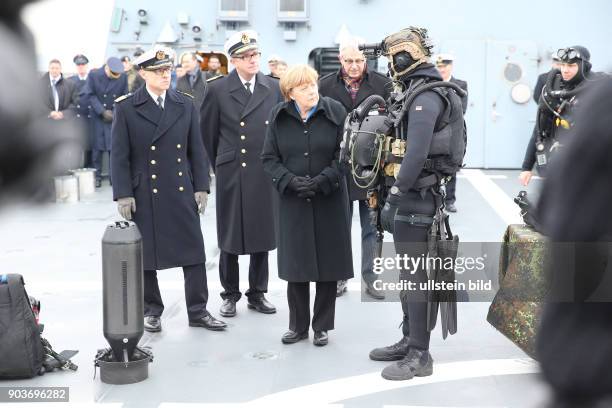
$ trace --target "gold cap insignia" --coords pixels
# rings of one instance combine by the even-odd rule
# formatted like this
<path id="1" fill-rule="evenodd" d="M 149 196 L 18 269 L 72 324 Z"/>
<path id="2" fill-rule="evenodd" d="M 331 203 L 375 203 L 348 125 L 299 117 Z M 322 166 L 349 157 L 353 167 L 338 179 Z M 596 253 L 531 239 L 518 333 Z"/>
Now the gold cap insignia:
<path id="1" fill-rule="evenodd" d="M 241 41 L 243 44 L 247 44 L 250 43 L 250 38 L 248 34 L 244 33 L 243 33 L 241 37 Z"/>
<path id="2" fill-rule="evenodd" d="M 156 52 L 156 59 L 159 60 L 163 60 L 165 57 L 165 52 L 162 50 Z"/>

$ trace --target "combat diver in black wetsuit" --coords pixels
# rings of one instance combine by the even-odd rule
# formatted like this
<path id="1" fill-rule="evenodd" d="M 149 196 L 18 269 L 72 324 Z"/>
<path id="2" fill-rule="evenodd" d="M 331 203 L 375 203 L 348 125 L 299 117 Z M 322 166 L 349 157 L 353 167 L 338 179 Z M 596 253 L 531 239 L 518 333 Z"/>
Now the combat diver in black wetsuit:
<path id="1" fill-rule="evenodd" d="M 566 138 L 574 124 L 573 114 L 581 98 L 582 91 L 593 75 L 591 71 L 590 54 L 587 48 L 579 45 L 558 50 L 557 54 L 560 68 L 551 70 L 548 76 L 540 97 L 535 127 L 527 147 L 519 179 L 522 185 L 528 185 L 532 177 L 532 168 L 536 166 L 540 175 L 545 176 L 548 165 L 551 160 L 563 146 L 567 142 Z"/>
<path id="2" fill-rule="evenodd" d="M 460 97 L 453 91 L 441 85 L 434 89 L 432 83 L 444 83 L 436 68 L 429 62 L 432 46 L 424 29 L 410 27 L 387 37 L 380 46 L 390 61 L 390 71 L 399 90 L 403 90 L 402 109 L 395 126 L 396 136 L 405 141 L 406 145 L 399 171 L 390 189 L 380 216 L 382 228 L 393 233 L 396 254 L 419 258 L 428 254 L 428 239 L 435 216 L 443 215 L 444 197 L 444 182 L 460 167 L 465 151 L 465 127 Z M 397 344 L 371 350 L 370 358 L 379 361 L 397 361 L 382 370 L 382 377 L 391 380 L 407 380 L 417 376 L 427 376 L 433 374 L 433 360 L 429 352 L 430 334 L 427 291 L 401 291 L 400 296 L 403 312 L 403 337 Z M 421 268 L 414 271 L 401 270 L 400 279 L 417 283 L 428 282 L 427 270 Z M 449 146 L 458 147 L 461 151 L 448 151 Z"/>

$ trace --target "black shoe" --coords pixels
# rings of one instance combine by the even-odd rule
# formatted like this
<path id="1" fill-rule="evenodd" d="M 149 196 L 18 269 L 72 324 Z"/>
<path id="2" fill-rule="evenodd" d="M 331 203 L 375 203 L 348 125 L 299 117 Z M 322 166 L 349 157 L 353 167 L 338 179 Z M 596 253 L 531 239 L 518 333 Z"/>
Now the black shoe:
<path id="1" fill-rule="evenodd" d="M 262 296 L 261 298 L 252 299 L 248 299 L 247 306 L 250 309 L 256 310 L 258 312 L 266 314 L 272 314 L 276 313 L 276 308 Z"/>
<path id="2" fill-rule="evenodd" d="M 365 293 L 374 299 L 379 300 L 381 300 L 385 299 L 385 294 L 381 291 L 374 288 L 374 284 L 370 282 L 370 283 L 366 282 L 366 288 Z"/>
<path id="3" fill-rule="evenodd" d="M 409 348 L 409 337 L 403 337 L 400 341 L 390 346 L 373 349 L 370 353 L 369 356 L 370 359 L 376 361 L 395 361 L 402 360 L 408 354 Z"/>
<path id="4" fill-rule="evenodd" d="M 388 380 L 392 380 L 399 381 L 412 379 L 414 377 L 421 377 L 428 376 L 433 374 L 433 359 L 427 350 L 419 350 L 411 348 L 408 354 L 405 358 L 386 367 L 381 373 L 382 377 Z"/>
<path id="5" fill-rule="evenodd" d="M 194 320 L 189 320 L 189 327 L 201 327 L 205 328 L 209 330 L 218 331 L 224 330 L 228 326 L 225 322 L 215 319 L 212 315 L 208 314 L 208 315 L 202 317 Z"/>
<path id="6" fill-rule="evenodd" d="M 454 203 L 446 203 L 445 207 L 448 212 L 456 213 L 457 211 L 457 209 Z"/>
<path id="7" fill-rule="evenodd" d="M 145 316 L 144 319 L 144 330 L 148 332 L 159 332 L 162 330 L 160 317 L 154 316 Z"/>
<path id="8" fill-rule="evenodd" d="M 302 333 L 298 333 L 291 330 L 290 330 L 283 334 L 281 341 L 285 344 L 292 344 L 304 339 L 308 339 L 308 331 L 306 331 Z"/>
<path id="9" fill-rule="evenodd" d="M 337 288 L 336 297 L 339 297 L 343 295 L 348 289 L 347 284 L 347 280 L 339 280 L 341 281 L 337 281 Z"/>
<path id="10" fill-rule="evenodd" d="M 324 346 L 328 344 L 328 335 L 327 331 L 315 331 L 314 337 L 313 340 L 313 344 L 316 346 Z"/>
<path id="11" fill-rule="evenodd" d="M 100 188 L 102 185 L 102 180 L 98 179 L 96 179 L 95 183 L 95 187 L 98 188 Z"/>
<path id="12" fill-rule="evenodd" d="M 236 315 L 236 303 L 234 300 L 230 299 L 225 299 L 222 304 L 222 305 L 220 309 L 220 315 L 224 317 L 232 317 Z"/>

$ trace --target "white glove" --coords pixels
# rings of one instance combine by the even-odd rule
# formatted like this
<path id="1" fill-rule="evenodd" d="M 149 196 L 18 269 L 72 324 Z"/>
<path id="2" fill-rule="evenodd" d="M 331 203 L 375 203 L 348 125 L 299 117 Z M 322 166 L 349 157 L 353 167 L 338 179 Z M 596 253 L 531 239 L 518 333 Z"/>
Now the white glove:
<path id="1" fill-rule="evenodd" d="M 127 197 L 125 198 L 121 198 L 117 200 L 119 214 L 125 219 L 129 221 L 132 220 L 132 213 L 136 213 L 136 203 L 134 197 Z"/>
<path id="2" fill-rule="evenodd" d="M 195 199 L 196 202 L 198 207 L 198 211 L 200 214 L 204 214 L 207 203 L 208 197 L 208 193 L 206 192 L 200 191 L 202 192 L 196 192 L 194 193 Z"/>

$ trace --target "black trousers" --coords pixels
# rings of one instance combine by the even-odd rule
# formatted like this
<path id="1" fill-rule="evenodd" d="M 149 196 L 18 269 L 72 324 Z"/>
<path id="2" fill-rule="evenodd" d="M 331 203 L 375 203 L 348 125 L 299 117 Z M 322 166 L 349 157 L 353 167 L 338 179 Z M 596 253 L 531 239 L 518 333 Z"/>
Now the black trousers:
<path id="1" fill-rule="evenodd" d="M 185 296 L 188 318 L 192 320 L 208 315 L 206 307 L 208 298 L 208 291 L 205 264 L 183 266 Z M 144 316 L 161 316 L 164 309 L 164 305 L 162 299 L 157 278 L 157 271 L 153 270 L 144 270 Z"/>
<path id="2" fill-rule="evenodd" d="M 220 280 L 224 291 L 220 294 L 223 299 L 231 299 L 236 302 L 240 299 L 242 295 L 239 288 L 239 272 L 238 255 L 228 253 L 222 250 L 220 253 L 219 268 Z M 267 291 L 269 274 L 268 263 L 268 252 L 262 252 L 258 253 L 250 254 L 249 275 L 249 288 L 244 295 L 251 299 L 257 299 L 263 297 Z"/>
<path id="3" fill-rule="evenodd" d="M 456 199 L 455 195 L 457 178 L 456 174 L 454 174 L 451 179 L 446 186 L 446 202 L 449 203 L 455 203 Z"/>
<path id="4" fill-rule="evenodd" d="M 290 320 L 289 325 L 290 330 L 300 333 L 308 331 L 310 323 L 310 282 L 288 282 L 287 293 Z M 312 325 L 313 330 L 318 331 L 334 330 L 336 291 L 337 284 L 335 280 L 330 282 L 316 282 L 316 291 L 313 314 Z"/>
<path id="5" fill-rule="evenodd" d="M 407 290 L 399 292 L 404 317 L 402 327 L 404 336 L 410 336 L 409 346 L 423 350 L 429 349 L 430 333 L 427 329 L 427 292 L 418 290 Z M 427 243 L 429 226 L 412 224 L 395 219 L 393 235 L 396 253 L 402 257 L 406 255 L 410 257 L 421 258 L 427 255 Z M 409 191 L 403 198 L 398 211 L 398 215 L 407 215 L 414 214 L 432 216 L 435 212 L 435 205 L 433 195 L 428 192 L 423 199 L 417 192 Z M 426 284 L 428 278 L 426 270 L 422 267 L 412 271 L 400 270 L 400 279 L 415 283 L 417 288 L 422 284 Z"/>
<path id="6" fill-rule="evenodd" d="M 92 151 L 90 150 L 85 150 L 84 153 L 84 160 L 83 167 L 85 168 L 89 168 L 93 167 L 92 155 Z"/>
<path id="7" fill-rule="evenodd" d="M 91 155 L 92 164 L 96 170 L 96 175 L 95 175 L 97 180 L 102 180 L 103 176 L 102 171 L 103 173 L 103 157 L 106 153 L 107 156 L 109 153 L 108 151 L 96 150 L 92 150 Z M 109 165 L 109 179 L 111 178 L 110 169 Z"/>

